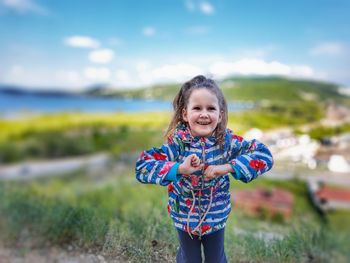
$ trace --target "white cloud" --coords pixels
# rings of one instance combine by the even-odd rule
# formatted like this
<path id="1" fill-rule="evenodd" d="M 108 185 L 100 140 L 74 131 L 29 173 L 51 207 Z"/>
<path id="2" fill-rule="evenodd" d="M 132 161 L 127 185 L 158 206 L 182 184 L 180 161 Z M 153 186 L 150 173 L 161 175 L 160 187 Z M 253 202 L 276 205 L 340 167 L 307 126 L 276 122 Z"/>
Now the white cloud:
<path id="1" fill-rule="evenodd" d="M 310 50 L 310 54 L 313 55 L 320 55 L 335 56 L 339 56 L 345 53 L 346 49 L 345 45 L 341 43 L 335 42 L 324 42 L 326 43 L 322 43 L 314 47 Z"/>
<path id="2" fill-rule="evenodd" d="M 278 61 L 268 61 L 261 59 L 252 59 L 248 58 L 236 60 L 229 60 L 219 56 L 208 56 L 201 59 L 194 59 L 187 56 L 187 63 L 180 63 L 185 59 L 179 56 L 176 62 L 164 64 L 146 60 L 137 60 L 120 63 L 119 68 L 112 72 L 109 67 L 82 67 L 84 70 L 76 69 L 72 69 L 56 70 L 48 68 L 39 69 L 27 67 L 17 64 L 5 70 L 3 76 L 0 76 L 0 82 L 35 87 L 50 87 L 77 88 L 85 87 L 101 82 L 119 87 L 137 87 L 150 85 L 160 83 L 181 83 L 188 80 L 198 74 L 208 74 L 216 79 L 220 79 L 228 76 L 237 75 L 281 75 L 289 77 L 320 79 L 322 72 L 316 71 L 308 65 L 293 65 L 282 63 Z M 322 80 L 329 80 L 335 79 L 340 81 L 341 77 L 335 78 L 336 71 L 327 75 L 323 75 Z"/>
<path id="3" fill-rule="evenodd" d="M 152 77 L 153 81 L 157 82 L 168 81 L 176 81 L 176 82 L 184 80 L 190 78 L 203 72 L 203 70 L 199 67 L 194 65 L 188 64 L 177 64 L 169 65 L 170 64 L 153 69 L 150 73 Z"/>
<path id="4" fill-rule="evenodd" d="M 59 79 L 63 80 L 69 85 L 82 85 L 84 82 L 84 80 L 80 73 L 76 71 L 72 70 L 59 70 L 56 75 L 58 80 Z"/>
<path id="5" fill-rule="evenodd" d="M 199 10 L 203 13 L 207 15 L 210 15 L 214 13 L 214 7 L 208 2 L 201 2 L 199 5 Z"/>
<path id="6" fill-rule="evenodd" d="M 117 70 L 115 75 L 116 77 L 117 82 L 122 85 L 125 85 L 123 84 L 127 83 L 131 82 L 131 76 L 129 72 L 127 70 L 121 69 L 122 70 Z"/>
<path id="7" fill-rule="evenodd" d="M 89 53 L 89 60 L 92 62 L 102 64 L 106 64 L 112 61 L 114 57 L 114 51 L 110 49 L 102 49 L 98 50 L 95 50 Z"/>
<path id="8" fill-rule="evenodd" d="M 88 67 L 84 69 L 84 75 L 87 79 L 97 81 L 107 81 L 109 80 L 111 76 L 111 70 L 105 67 Z"/>
<path id="9" fill-rule="evenodd" d="M 65 38 L 64 41 L 65 44 L 72 47 L 85 48 L 98 48 L 100 45 L 99 41 L 98 41 L 95 39 L 88 36 L 83 36 L 75 35 L 77 36 L 73 36 Z"/>
<path id="10" fill-rule="evenodd" d="M 150 62 L 146 60 L 140 60 L 135 63 L 136 67 L 135 65 L 137 71 L 139 72 L 143 72 L 148 71 L 151 67 L 151 62 Z"/>
<path id="11" fill-rule="evenodd" d="M 16 76 L 19 77 L 24 73 L 24 70 L 22 66 L 20 65 L 13 65 L 10 69 L 10 74 L 14 76 L 15 78 Z"/>
<path id="12" fill-rule="evenodd" d="M 8 69 L 4 78 L 0 78 L 0 83 L 5 83 L 26 87 L 38 89 L 42 89 L 59 88 L 63 90 L 67 90 L 78 89 L 85 87 L 88 83 L 77 71 L 71 70 L 55 70 L 48 68 L 37 68 L 29 66 L 24 66 L 16 64 L 18 65 L 13 65 Z"/>
<path id="13" fill-rule="evenodd" d="M 198 74 L 209 74 L 218 79 L 233 75 L 279 75 L 303 78 L 315 78 L 315 73 L 313 69 L 306 65 L 289 65 L 276 61 L 269 62 L 259 59 L 243 59 L 235 61 L 217 60 L 211 63 L 195 63 L 187 63 L 159 64 L 155 66 L 146 60 L 136 61 L 128 68 L 116 70 L 112 80 L 108 75 L 104 77 L 119 87 L 130 87 L 145 86 L 160 83 L 170 83 L 174 82 L 179 83 L 186 81 Z M 91 70 L 91 75 L 95 76 L 97 70 Z M 102 75 L 105 73 L 99 72 L 97 73 Z"/>
<path id="14" fill-rule="evenodd" d="M 153 27 L 150 26 L 143 28 L 143 32 L 142 30 L 143 35 L 148 36 L 146 37 L 151 37 L 155 35 L 156 33 L 156 29 Z"/>
<path id="15" fill-rule="evenodd" d="M 268 62 L 258 59 L 242 59 L 235 62 L 217 62 L 210 66 L 209 71 L 213 74 L 218 77 L 223 77 L 228 76 L 232 74 L 249 75 L 283 75 L 288 76 L 309 77 L 313 76 L 314 73 L 312 68 L 308 66 L 302 65 L 291 66 L 276 61 Z"/>
<path id="16" fill-rule="evenodd" d="M 40 15 L 48 15 L 49 13 L 48 9 L 40 5 L 34 1 L 32 0 L 0 0 L 0 4 L 5 7 L 15 11 L 16 12 L 20 14 L 33 13 Z"/>
<path id="17" fill-rule="evenodd" d="M 206 15 L 210 15 L 214 14 L 215 10 L 214 6 L 210 3 L 206 1 L 203 1 L 195 3 L 195 1 L 189 0 L 185 0 L 184 4 L 185 4 L 186 9 L 191 12 L 198 11 Z"/>
<path id="18" fill-rule="evenodd" d="M 311 77 L 309 78 L 314 78 L 315 76 L 315 71 L 310 66 L 302 65 L 299 65 L 295 66 L 291 66 L 290 76 L 301 77 L 306 78 Z"/>

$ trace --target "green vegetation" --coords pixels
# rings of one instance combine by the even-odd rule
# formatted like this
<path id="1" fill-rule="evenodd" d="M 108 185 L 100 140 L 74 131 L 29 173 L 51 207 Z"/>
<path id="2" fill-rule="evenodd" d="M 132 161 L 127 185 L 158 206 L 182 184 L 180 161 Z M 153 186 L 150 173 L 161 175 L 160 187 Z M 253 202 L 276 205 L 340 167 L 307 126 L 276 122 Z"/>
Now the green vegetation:
<path id="1" fill-rule="evenodd" d="M 310 136 L 315 139 L 320 140 L 320 139 L 330 137 L 339 135 L 343 133 L 349 133 L 350 131 L 350 123 L 347 123 L 340 126 L 332 127 L 326 127 L 320 126 L 312 128 L 309 132 Z"/>
<path id="2" fill-rule="evenodd" d="M 177 246 L 176 233 L 167 212 L 166 205 L 167 199 L 166 188 L 152 185 L 144 185 L 137 182 L 132 171 L 127 171 L 124 176 L 108 174 L 102 177 L 81 172 L 70 174 L 65 177 L 39 179 L 28 182 L 0 182 L 0 238 L 10 245 L 20 245 L 30 240 L 32 247 L 71 244 L 83 250 L 91 250 L 110 258 L 133 262 L 173 262 Z M 343 231 L 331 230 L 326 224 L 317 219 L 317 214 L 308 208 L 305 197 L 305 186 L 300 182 L 269 181 L 260 179 L 250 184 L 233 183 L 233 191 L 237 188 L 277 185 L 291 191 L 296 199 L 295 208 L 296 215 L 291 222 L 285 223 L 259 220 L 247 217 L 233 210 L 226 229 L 226 249 L 230 262 L 304 262 L 308 261 L 323 262 L 347 262 L 350 258 L 347 249 L 349 235 Z M 267 242 L 253 236 L 258 230 L 283 234 L 283 240 L 277 239 Z M 236 229 L 244 230 L 244 234 L 239 234 Z M 299 217 L 302 213 L 306 217 Z"/>
<path id="3" fill-rule="evenodd" d="M 34 133 L 26 138 L 16 142 L 11 141 L 0 144 L 0 161 L 4 163 L 19 161 L 25 159 L 47 159 L 71 156 L 85 155 L 103 151 L 110 151 L 116 158 L 122 154 L 133 153 L 145 148 L 151 147 L 152 143 L 159 144 L 163 141 L 160 132 L 149 129 L 141 130 L 137 129 L 132 131 L 129 130 L 128 126 L 122 126 L 113 128 L 95 127 L 76 128 L 72 130 L 62 131 L 51 131 Z"/>
<path id="4" fill-rule="evenodd" d="M 279 77 L 237 77 L 233 78 L 228 78 L 221 83 L 225 96 L 230 100 L 246 100 L 259 101 L 266 100 L 278 102 L 313 101 L 318 102 L 325 101 L 330 99 L 337 100 L 342 98 L 337 89 L 338 89 L 337 85 L 326 83 L 313 81 L 299 80 L 295 80 Z"/>
<path id="5" fill-rule="evenodd" d="M 134 113 L 103 114 L 99 115 L 78 113 L 65 113 L 39 116 L 24 119 L 6 120 L 0 120 L 0 163 L 9 163 L 29 159 L 47 159 L 61 157 L 82 155 L 102 151 L 109 151 L 117 156 L 122 153 L 131 153 L 155 145 L 159 145 L 163 140 L 163 136 L 170 119 L 170 113 Z M 259 110 L 249 110 L 229 114 L 229 127 L 239 134 L 243 133 L 252 127 L 260 128 L 264 130 L 284 126 L 293 126 L 318 120 L 322 115 L 321 109 L 314 104 L 306 102 L 301 104 L 292 104 L 288 106 L 281 104 L 268 105 L 261 106 Z"/>
<path id="6" fill-rule="evenodd" d="M 150 146 L 154 143 L 158 144 L 162 142 L 162 137 L 170 119 L 171 113 L 124 113 L 102 114 L 72 113 L 61 113 L 10 120 L 0 120 L 0 163 L 7 163 L 30 159 L 52 158 L 88 154 L 100 151 L 112 152 L 117 156 L 123 152 L 139 151 L 145 146 Z M 229 128 L 240 134 L 253 127 L 264 130 L 286 126 L 291 127 L 297 130 L 300 125 L 317 123 L 325 114 L 325 104 L 328 100 L 343 102 L 344 98 L 337 92 L 337 85 L 319 82 L 286 79 L 279 77 L 259 77 L 239 78 L 227 78 L 220 84 L 228 100 L 251 101 L 257 106 L 253 109 L 229 113 Z M 172 100 L 180 85 L 172 85 L 160 85 L 148 88 L 125 91 L 119 91 L 112 95 L 125 97 L 165 99 Z M 316 139 L 350 130 L 349 125 L 336 128 L 328 128 L 318 127 L 310 132 L 311 136 Z M 99 89 L 90 92 L 95 95 L 99 95 Z"/>
<path id="7" fill-rule="evenodd" d="M 314 103 L 308 102 L 302 102 L 298 103 L 291 103 L 287 104 L 283 103 L 267 103 L 266 105 L 262 105 L 257 109 L 244 111 L 236 113 L 229 113 L 229 126 L 234 128 L 235 131 L 242 132 L 254 127 L 264 130 L 281 127 L 297 127 L 304 124 L 316 122 L 320 120 L 324 115 L 322 107 Z"/>
<path id="8" fill-rule="evenodd" d="M 19 247 L 23 244 L 30 243 L 32 247 L 61 246 L 71 244 L 83 250 L 90 250 L 103 255 L 107 258 L 123 262 L 173 262 L 177 246 L 177 238 L 166 208 L 167 199 L 166 188 L 152 185 L 143 185 L 135 181 L 133 167 L 113 175 L 114 167 L 107 166 L 103 173 L 81 170 L 62 177 L 44 178 L 27 181 L 0 181 L 0 241 L 6 245 Z M 344 211 L 334 211 L 323 217 L 315 211 L 309 200 L 305 184 L 299 180 L 285 181 L 266 180 L 262 177 L 248 184 L 232 181 L 233 195 L 235 189 L 246 189 L 260 187 L 267 189 L 277 187 L 290 191 L 294 197 L 293 213 L 291 219 L 286 221 L 279 215 L 269 218 L 263 210 L 259 219 L 247 216 L 234 207 L 226 229 L 226 251 L 231 262 L 350 262 L 350 257 L 347 246 L 350 242 L 349 213 Z M 46 159 L 87 154 L 106 150 L 117 158 L 124 154 L 131 154 L 162 143 L 164 132 L 170 119 L 170 113 L 122 113 L 106 114 L 63 113 L 0 121 L 0 164 L 32 159 Z M 224 80 L 221 85 L 228 100 L 252 100 L 257 107 L 251 110 L 229 113 L 229 127 L 239 135 L 253 127 L 265 130 L 285 126 L 293 127 L 297 130 L 300 125 L 317 123 L 324 115 L 324 106 L 328 99 L 342 103 L 344 99 L 339 96 L 336 85 L 316 82 L 290 80 L 277 77 L 265 78 L 234 78 Z M 178 89 L 178 85 L 161 85 L 148 89 L 142 89 L 116 93 L 115 96 L 166 99 L 171 100 Z M 334 128 L 317 127 L 310 131 L 311 137 L 318 138 L 350 131 L 349 124 Z M 279 235 L 284 238 L 267 241 L 256 237 L 260 231 Z M 96 89 L 93 94 L 100 95 Z"/>
<path id="9" fill-rule="evenodd" d="M 234 77 L 232 78 L 228 78 L 219 83 L 228 101 L 246 101 L 260 101 L 265 100 L 281 102 L 300 101 L 313 101 L 317 102 L 329 100 L 341 100 L 342 96 L 338 92 L 338 86 L 334 84 L 314 81 L 300 80 L 294 80 L 281 77 Z M 126 90 L 108 93 L 110 94 L 108 95 L 129 98 L 142 98 L 151 99 L 172 100 L 182 84 L 165 84 L 163 85 L 159 85 L 131 90 Z M 92 94 L 97 95 L 102 95 L 97 90 Z"/>
<path id="10" fill-rule="evenodd" d="M 139 151 L 145 147 L 150 147 L 152 143 L 159 144 L 163 141 L 163 130 L 167 123 L 169 118 L 168 113 L 136 114 L 117 114 L 96 115 L 86 114 L 63 114 L 39 116 L 28 119 L 18 120 L 1 120 L 0 127 L 2 131 L 0 139 L 0 163 L 5 163 L 14 162 L 26 159 L 47 159 L 61 157 L 82 155 L 102 151 L 109 151 L 117 156 L 122 153 L 127 153 Z"/>
<path id="11" fill-rule="evenodd" d="M 80 113 L 59 113 L 57 114 L 46 114 L 32 117 L 6 120 L 0 120 L 0 142 L 12 140 L 19 140 L 41 132 L 54 131 L 60 132 L 61 131 L 65 131 L 76 128 L 80 128 L 82 129 L 92 127 L 115 128 L 113 127 L 128 126 L 139 129 L 150 128 L 155 129 L 164 127 L 169 122 L 169 114 L 165 113 L 152 113 L 148 114 L 134 113 L 122 113 L 102 114 Z"/>

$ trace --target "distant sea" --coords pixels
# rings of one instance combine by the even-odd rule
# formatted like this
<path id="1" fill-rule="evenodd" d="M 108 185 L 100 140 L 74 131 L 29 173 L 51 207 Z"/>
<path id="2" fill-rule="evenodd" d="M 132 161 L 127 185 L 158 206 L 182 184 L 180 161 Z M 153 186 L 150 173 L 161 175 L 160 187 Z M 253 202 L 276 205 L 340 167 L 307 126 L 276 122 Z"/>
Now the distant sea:
<path id="1" fill-rule="evenodd" d="M 154 100 L 136 99 L 107 98 L 99 97 L 77 96 L 48 96 L 28 94 L 12 94 L 0 93 L 0 117 L 9 118 L 24 114 L 49 113 L 60 112 L 116 112 L 133 112 L 168 111 L 172 110 L 171 102 L 167 101 Z M 235 111 L 247 108 L 251 108 L 255 105 L 248 103 L 236 102 L 238 103 L 229 103 L 229 111 Z"/>

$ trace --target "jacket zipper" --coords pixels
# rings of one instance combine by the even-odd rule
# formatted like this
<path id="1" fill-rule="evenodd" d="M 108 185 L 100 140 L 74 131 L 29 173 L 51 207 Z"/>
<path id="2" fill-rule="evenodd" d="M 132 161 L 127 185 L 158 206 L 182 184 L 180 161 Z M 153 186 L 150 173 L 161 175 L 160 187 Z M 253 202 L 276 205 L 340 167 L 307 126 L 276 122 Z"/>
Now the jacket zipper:
<path id="1" fill-rule="evenodd" d="M 200 193 L 198 198 L 199 206 L 199 220 L 201 221 L 202 217 L 201 219 L 201 197 L 203 193 L 204 189 L 204 168 L 202 169 L 201 180 L 201 188 Z M 201 140 L 201 144 L 200 142 L 202 149 L 202 162 L 204 165 L 206 160 L 205 155 L 205 138 L 202 137 Z M 201 232 L 201 225 L 199 228 L 199 240 L 201 240 L 202 233 Z"/>

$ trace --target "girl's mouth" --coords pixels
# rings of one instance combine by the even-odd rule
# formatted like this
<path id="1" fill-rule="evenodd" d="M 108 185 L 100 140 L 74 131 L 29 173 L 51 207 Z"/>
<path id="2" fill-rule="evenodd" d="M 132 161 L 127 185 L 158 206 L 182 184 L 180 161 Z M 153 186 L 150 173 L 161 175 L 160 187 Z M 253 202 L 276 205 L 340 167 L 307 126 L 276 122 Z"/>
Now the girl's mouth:
<path id="1" fill-rule="evenodd" d="M 209 125 L 211 123 L 209 122 L 197 122 L 197 124 L 202 125 Z"/>

